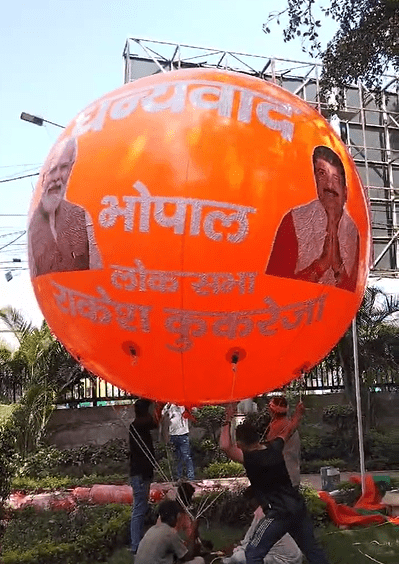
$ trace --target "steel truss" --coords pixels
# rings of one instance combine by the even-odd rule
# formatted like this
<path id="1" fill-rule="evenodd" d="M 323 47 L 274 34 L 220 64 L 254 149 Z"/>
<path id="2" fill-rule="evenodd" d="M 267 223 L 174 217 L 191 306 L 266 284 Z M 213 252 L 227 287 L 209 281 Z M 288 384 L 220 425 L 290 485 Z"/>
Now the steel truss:
<path id="1" fill-rule="evenodd" d="M 385 277 L 399 277 L 399 76 L 385 76 L 380 104 L 375 95 L 360 82 L 355 85 L 349 85 L 341 95 L 345 102 L 339 106 L 334 91 L 326 102 L 321 99 L 319 81 L 321 63 L 272 58 L 258 55 L 137 38 L 128 38 L 123 53 L 125 64 L 125 83 L 150 75 L 185 68 L 215 68 L 244 73 L 278 84 L 306 101 L 327 118 L 346 144 L 357 166 L 358 171 L 369 194 L 371 210 L 374 257 L 372 276 Z"/>

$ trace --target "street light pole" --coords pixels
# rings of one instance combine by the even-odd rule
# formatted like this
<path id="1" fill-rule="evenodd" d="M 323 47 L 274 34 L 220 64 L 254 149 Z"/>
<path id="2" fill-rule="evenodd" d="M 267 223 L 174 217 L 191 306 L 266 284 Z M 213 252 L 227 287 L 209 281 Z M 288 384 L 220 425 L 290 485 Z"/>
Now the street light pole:
<path id="1" fill-rule="evenodd" d="M 42 126 L 44 122 L 56 126 L 60 128 L 65 129 L 65 126 L 64 126 L 37 116 L 29 114 L 25 112 L 21 112 L 20 119 L 34 124 L 40 126 Z"/>

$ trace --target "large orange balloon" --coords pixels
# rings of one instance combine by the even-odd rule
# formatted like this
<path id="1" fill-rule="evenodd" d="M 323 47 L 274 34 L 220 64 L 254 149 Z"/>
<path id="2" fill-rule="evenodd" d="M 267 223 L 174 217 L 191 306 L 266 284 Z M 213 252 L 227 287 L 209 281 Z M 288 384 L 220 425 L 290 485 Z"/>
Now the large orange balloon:
<path id="1" fill-rule="evenodd" d="M 30 210 L 29 231 L 30 266 L 33 285 L 44 315 L 55 334 L 85 367 L 121 388 L 138 395 L 188 405 L 223 402 L 247 397 L 280 387 L 319 362 L 337 342 L 350 323 L 360 305 L 368 273 L 370 234 L 367 200 L 354 165 L 343 144 L 326 121 L 302 100 L 273 84 L 241 74 L 195 68 L 147 77 L 108 93 L 77 116 L 55 144 L 43 168 Z"/>

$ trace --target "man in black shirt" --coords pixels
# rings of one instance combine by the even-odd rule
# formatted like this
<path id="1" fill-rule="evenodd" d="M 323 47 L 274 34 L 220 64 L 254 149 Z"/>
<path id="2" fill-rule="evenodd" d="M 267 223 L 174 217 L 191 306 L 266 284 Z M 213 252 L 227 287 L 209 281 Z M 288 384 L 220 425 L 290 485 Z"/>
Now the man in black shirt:
<path id="1" fill-rule="evenodd" d="M 154 451 L 153 443 L 151 435 L 151 431 L 157 427 L 159 422 L 159 409 L 156 409 L 154 416 L 150 414 L 149 410 L 151 402 L 145 399 L 138 399 L 135 403 L 135 418 L 129 428 L 130 462 L 130 471 L 131 483 L 133 491 L 133 504 L 131 522 L 131 550 L 135 554 L 143 534 L 144 519 L 148 508 L 148 501 L 151 482 L 153 479 Z"/>
<path id="2" fill-rule="evenodd" d="M 244 423 L 236 428 L 236 445 L 231 442 L 230 424 L 233 414 L 232 409 L 226 410 L 226 421 L 222 428 L 220 440 L 220 446 L 233 460 L 243 463 L 254 494 L 265 515 L 260 521 L 245 551 L 246 560 L 247 564 L 262 564 L 264 558 L 275 543 L 288 531 L 308 560 L 309 564 L 328 564 L 328 560 L 314 537 L 312 521 L 307 512 L 304 499 L 292 485 L 284 460 L 283 451 L 285 442 L 297 428 L 304 411 L 304 406 L 300 401 L 289 425 L 283 429 L 276 439 L 265 444 L 260 443 L 260 436 L 252 424 Z"/>

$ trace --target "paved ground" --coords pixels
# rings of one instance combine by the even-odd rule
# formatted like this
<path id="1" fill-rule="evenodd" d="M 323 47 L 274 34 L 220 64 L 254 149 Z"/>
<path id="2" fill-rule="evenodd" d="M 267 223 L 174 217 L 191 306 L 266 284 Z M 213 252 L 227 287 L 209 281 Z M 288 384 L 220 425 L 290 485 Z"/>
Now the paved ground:
<path id="1" fill-rule="evenodd" d="M 320 474 L 302 474 L 301 477 L 301 483 L 305 484 L 309 484 L 318 490 L 321 490 L 321 478 Z M 374 476 L 390 476 L 391 478 L 395 478 L 399 479 L 399 471 L 377 471 L 373 472 L 369 472 Z M 347 473 L 349 472 L 341 472 L 340 475 L 340 482 L 348 481 L 350 476 L 358 473 L 353 472 Z"/>
<path id="2" fill-rule="evenodd" d="M 211 490 L 215 487 L 222 486 L 232 489 L 248 484 L 248 480 L 245 476 L 240 478 L 235 478 L 207 479 L 195 481 L 197 488 L 197 492 Z M 320 474 L 301 474 L 301 484 L 309 484 L 318 490 L 322 490 L 322 482 Z M 393 478 L 399 479 L 399 470 L 395 471 L 381 471 L 369 472 L 374 476 L 389 476 Z M 351 475 L 359 475 L 359 473 L 353 472 L 342 472 L 340 475 L 340 482 L 348 481 Z M 166 484 L 162 484 L 163 488 Z"/>

